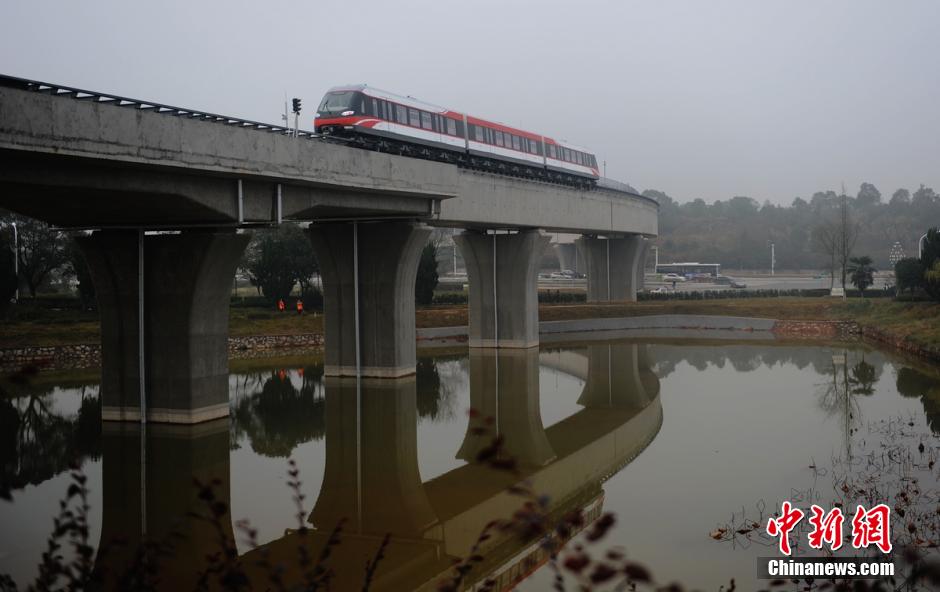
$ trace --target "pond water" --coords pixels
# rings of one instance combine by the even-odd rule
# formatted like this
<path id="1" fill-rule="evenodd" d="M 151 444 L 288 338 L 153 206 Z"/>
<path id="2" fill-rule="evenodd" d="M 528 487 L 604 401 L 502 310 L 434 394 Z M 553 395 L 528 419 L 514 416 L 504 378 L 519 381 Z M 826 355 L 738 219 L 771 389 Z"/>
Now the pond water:
<path id="1" fill-rule="evenodd" d="M 757 587 L 755 557 L 773 555 L 773 542 L 757 533 L 714 540 L 708 534 L 723 525 L 762 521 L 784 500 L 813 500 L 826 507 L 833 498 L 833 477 L 844 459 L 866 455 L 895 423 L 926 442 L 932 455 L 940 427 L 940 372 L 858 345 L 648 341 L 619 340 L 547 345 L 532 351 L 437 350 L 420 355 L 416 377 L 403 380 L 324 379 L 322 360 L 310 358 L 232 362 L 230 417 L 192 427 L 101 423 L 98 388 L 93 375 L 39 374 L 26 384 L 3 382 L 7 396 L 0 400 L 0 458 L 3 484 L 13 501 L 0 501 L 0 573 L 8 573 L 23 587 L 34 578 L 62 498 L 71 483 L 70 463 L 76 462 L 87 479 L 89 540 L 97 548 L 96 567 L 113 578 L 133 564 L 137 540 L 173 541 L 172 559 L 161 559 L 161 586 L 188 589 L 208 552 L 228 544 L 252 567 L 262 559 L 296 566 L 299 546 L 308 545 L 314 556 L 329 546 L 334 589 L 361 589 L 366 566 L 390 533 L 372 581 L 373 590 L 414 590 L 449 572 L 453 559 L 469 556 L 482 529 L 493 519 L 510 517 L 526 499 L 509 487 L 523 482 L 541 502 L 550 520 L 580 510 L 590 519 L 611 512 L 617 521 L 605 538 L 589 547 L 596 556 L 615 548 L 648 567 L 658 579 L 715 591 L 733 577 L 744 590 Z M 464 584 L 471 587 L 493 577 L 503 589 L 528 573 L 519 590 L 547 590 L 553 577 L 535 540 L 499 531 L 478 546 L 481 557 Z M 216 521 L 186 518 L 188 512 L 211 515 L 194 477 L 211 489 L 224 511 Z M 299 484 L 288 486 L 288 460 L 296 462 Z M 329 545 L 329 533 L 339 524 L 339 545 Z M 926 487 L 937 489 L 936 473 L 926 472 Z"/>

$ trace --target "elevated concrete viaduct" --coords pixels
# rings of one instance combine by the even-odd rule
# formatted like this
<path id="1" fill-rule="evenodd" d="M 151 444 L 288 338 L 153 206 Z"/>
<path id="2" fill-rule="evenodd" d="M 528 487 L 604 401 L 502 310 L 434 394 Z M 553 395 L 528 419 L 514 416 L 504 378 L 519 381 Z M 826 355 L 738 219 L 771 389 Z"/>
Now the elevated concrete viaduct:
<path id="1" fill-rule="evenodd" d="M 467 229 L 458 240 L 470 265 L 471 346 L 525 348 L 537 345 L 536 273 L 545 244 L 540 231 L 577 233 L 589 237 L 592 299 L 633 299 L 640 238 L 657 235 L 657 203 L 602 182 L 592 191 L 479 172 L 448 164 L 355 149 L 304 132 L 293 138 L 282 128 L 199 111 L 0 76 L 0 206 L 69 229 L 95 231 L 82 244 L 101 298 L 106 418 L 134 419 L 145 405 L 145 420 L 186 423 L 207 420 L 226 412 L 221 395 L 195 396 L 195 391 L 220 381 L 227 371 L 224 348 L 227 323 L 222 302 L 248 229 L 291 221 L 310 223 L 309 236 L 323 271 L 327 374 L 396 377 L 414 372 L 414 275 L 429 225 Z M 176 351 L 169 375 L 155 358 Z"/>

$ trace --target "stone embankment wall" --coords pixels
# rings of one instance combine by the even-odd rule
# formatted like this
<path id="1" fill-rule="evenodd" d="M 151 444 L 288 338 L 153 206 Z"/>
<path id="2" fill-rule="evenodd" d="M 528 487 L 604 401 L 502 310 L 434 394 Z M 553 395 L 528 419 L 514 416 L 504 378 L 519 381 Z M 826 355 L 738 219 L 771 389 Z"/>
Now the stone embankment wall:
<path id="1" fill-rule="evenodd" d="M 716 330 L 754 331 L 753 322 L 767 323 L 757 328 L 770 331 L 775 337 L 801 339 L 832 339 L 841 340 L 862 339 L 889 347 L 936 362 L 940 362 L 940 348 L 919 345 L 907 338 L 872 327 L 863 327 L 853 321 L 808 321 L 752 319 L 739 319 L 731 317 L 701 317 L 695 323 L 681 315 L 675 315 L 667 324 Z M 0 373 L 11 373 L 30 366 L 46 370 L 89 368 L 100 366 L 100 346 L 96 344 L 75 344 L 73 345 L 30 347 L 0 349 Z M 300 334 L 296 335 L 266 335 L 233 337 L 229 338 L 229 358 L 240 359 L 310 353 L 323 345 L 323 334 Z M 663 317 L 637 317 L 624 319 L 600 319 L 574 322 L 564 321 L 542 324 L 542 333 L 585 330 L 585 322 L 594 330 L 609 329 L 611 325 L 634 329 L 663 325 Z M 448 327 L 436 329 L 423 329 L 419 331 L 419 340 L 448 339 L 462 342 L 466 337 L 466 327 Z"/>
<path id="2" fill-rule="evenodd" d="M 861 329 L 855 321 L 814 321 L 792 320 L 777 320 L 771 330 L 775 335 L 780 337 L 834 339 L 855 339 L 861 335 Z"/>
<path id="3" fill-rule="evenodd" d="M 893 334 L 877 328 L 871 327 L 863 327 L 861 333 L 862 337 L 867 341 L 888 346 L 904 352 L 910 354 L 935 362 L 940 363 L 940 348 L 927 346 L 915 343 L 907 337 L 902 335 Z"/>
<path id="4" fill-rule="evenodd" d="M 57 346 L 41 346 L 0 349 L 0 373 L 8 373 L 15 372 L 25 367 L 36 367 L 45 370 L 92 368 L 100 366 L 101 353 L 99 344 L 72 344 Z M 229 338 L 229 358 L 234 359 L 261 357 L 271 353 L 278 355 L 307 352 L 323 345 L 323 336 L 319 334 L 299 334 L 297 335 L 269 335 L 234 337 Z"/>

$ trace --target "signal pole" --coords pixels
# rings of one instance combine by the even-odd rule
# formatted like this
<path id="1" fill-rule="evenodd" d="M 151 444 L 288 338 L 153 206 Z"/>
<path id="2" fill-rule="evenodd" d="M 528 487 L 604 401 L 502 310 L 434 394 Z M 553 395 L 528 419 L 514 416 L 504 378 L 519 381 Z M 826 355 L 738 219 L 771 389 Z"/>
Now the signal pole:
<path id="1" fill-rule="evenodd" d="M 299 115 L 301 111 L 301 98 L 293 98 L 292 101 L 293 112 L 295 116 L 294 137 L 296 138 L 298 135 L 299 119 Z"/>

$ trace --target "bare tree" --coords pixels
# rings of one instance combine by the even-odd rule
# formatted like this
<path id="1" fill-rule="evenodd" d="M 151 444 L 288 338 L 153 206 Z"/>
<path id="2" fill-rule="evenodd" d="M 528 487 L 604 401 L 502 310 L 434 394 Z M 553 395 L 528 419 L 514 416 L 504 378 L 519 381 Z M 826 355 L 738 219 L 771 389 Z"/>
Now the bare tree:
<path id="1" fill-rule="evenodd" d="M 848 198 L 845 192 L 843 184 L 843 189 L 841 197 L 838 226 L 838 258 L 841 269 L 841 285 L 844 289 L 846 278 L 848 265 L 856 242 L 859 234 L 859 224 L 852 221 L 852 217 L 848 207 Z"/>
<path id="2" fill-rule="evenodd" d="M 813 235 L 815 244 L 819 251 L 826 255 L 829 261 L 830 285 L 830 290 L 833 290 L 837 256 L 839 249 L 839 226 L 831 222 L 826 222 L 815 227 Z"/>
<path id="3" fill-rule="evenodd" d="M 845 287 L 847 268 L 854 248 L 859 235 L 859 224 L 853 221 L 849 208 L 847 196 L 843 190 L 840 200 L 840 205 L 836 220 L 821 223 L 814 230 L 814 239 L 818 249 L 829 258 L 831 279 L 830 284 L 830 291 L 834 286 L 835 272 L 838 266 L 841 272 L 841 287 Z"/>

